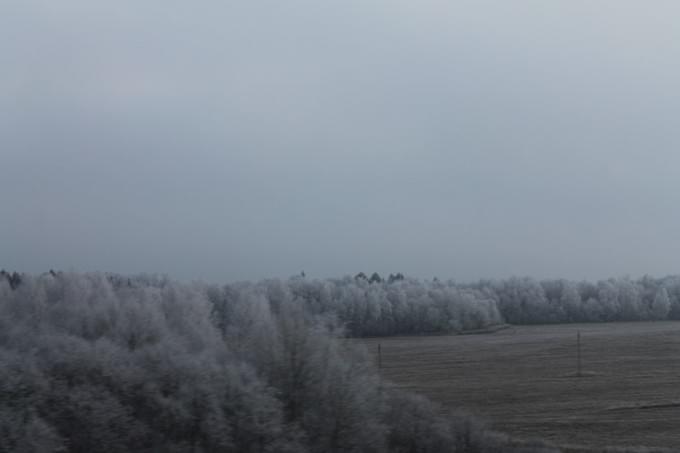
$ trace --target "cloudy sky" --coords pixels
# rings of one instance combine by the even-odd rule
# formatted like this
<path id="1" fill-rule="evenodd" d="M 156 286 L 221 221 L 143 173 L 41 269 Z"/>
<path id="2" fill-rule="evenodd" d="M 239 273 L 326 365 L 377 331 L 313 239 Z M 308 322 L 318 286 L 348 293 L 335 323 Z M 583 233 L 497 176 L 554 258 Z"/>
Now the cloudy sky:
<path id="1" fill-rule="evenodd" d="M 316 0 L 302 1 L 0 0 L 0 268 L 32 272 L 60 269 L 166 273 L 176 278 L 221 281 L 289 276 L 303 270 L 313 277 L 339 276 L 362 271 L 469 280 L 520 275 L 595 279 L 609 276 L 680 273 L 680 6 L 677 1 L 570 0 L 554 1 Z"/>

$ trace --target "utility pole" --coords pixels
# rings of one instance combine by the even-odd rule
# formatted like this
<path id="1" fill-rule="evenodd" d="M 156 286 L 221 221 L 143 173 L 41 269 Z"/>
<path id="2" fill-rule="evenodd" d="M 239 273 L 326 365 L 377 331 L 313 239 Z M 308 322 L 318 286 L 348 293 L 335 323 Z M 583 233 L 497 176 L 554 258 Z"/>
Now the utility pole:
<path id="1" fill-rule="evenodd" d="M 581 335 L 580 331 L 581 330 L 577 331 L 577 375 L 578 377 L 582 377 L 582 372 L 581 351 Z"/>
<path id="2" fill-rule="evenodd" d="M 381 348 L 381 344 L 379 342 L 378 344 L 378 374 L 377 372 L 378 380 L 378 390 L 380 395 L 382 395 L 383 389 L 383 382 L 381 370 L 382 366 Z"/>

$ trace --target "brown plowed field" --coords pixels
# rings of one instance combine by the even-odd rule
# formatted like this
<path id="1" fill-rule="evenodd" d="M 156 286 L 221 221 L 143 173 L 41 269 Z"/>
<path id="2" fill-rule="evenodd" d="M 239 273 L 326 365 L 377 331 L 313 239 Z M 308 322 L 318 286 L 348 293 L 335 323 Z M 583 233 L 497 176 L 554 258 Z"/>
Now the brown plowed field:
<path id="1" fill-rule="evenodd" d="M 487 420 L 496 429 L 521 438 L 540 438 L 558 444 L 581 444 L 591 446 L 639 446 L 680 448 L 680 322 L 641 322 L 627 323 L 515 326 L 494 333 L 475 335 L 376 338 L 362 340 L 376 357 L 379 342 L 382 350 L 382 376 L 399 386 L 426 395 L 448 408 L 464 410 Z M 581 331 L 583 377 L 576 377 L 576 332 Z"/>

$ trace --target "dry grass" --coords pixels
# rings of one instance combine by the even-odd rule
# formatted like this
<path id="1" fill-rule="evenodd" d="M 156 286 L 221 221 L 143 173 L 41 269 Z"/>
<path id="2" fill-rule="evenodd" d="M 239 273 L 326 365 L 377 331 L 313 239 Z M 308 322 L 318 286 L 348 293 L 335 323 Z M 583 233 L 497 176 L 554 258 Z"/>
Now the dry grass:
<path id="1" fill-rule="evenodd" d="M 641 446 L 680 449 L 680 321 L 542 326 L 516 326 L 485 335 L 476 335 L 378 338 L 362 340 L 375 355 L 378 343 L 382 346 L 382 375 L 399 386 L 428 396 L 448 408 L 467 411 L 488 420 L 494 428 L 520 438 L 540 438 L 559 445 L 585 445 L 593 448 L 608 446 L 628 447 Z M 583 377 L 576 377 L 576 334 L 580 329 L 582 337 Z"/>

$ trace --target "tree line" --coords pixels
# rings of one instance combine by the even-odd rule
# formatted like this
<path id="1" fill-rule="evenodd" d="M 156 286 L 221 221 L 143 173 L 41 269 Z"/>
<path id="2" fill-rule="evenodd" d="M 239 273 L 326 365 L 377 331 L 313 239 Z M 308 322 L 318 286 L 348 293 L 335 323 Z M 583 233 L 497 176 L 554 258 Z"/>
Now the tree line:
<path id="1" fill-rule="evenodd" d="M 458 333 L 486 328 L 503 323 L 522 324 L 659 320 L 680 320 L 680 275 L 657 278 L 646 276 L 638 279 L 614 278 L 594 282 L 559 279 L 541 281 L 530 278 L 512 278 L 504 280 L 483 280 L 473 283 L 458 283 L 454 281 L 422 280 L 404 277 L 401 273 L 392 274 L 385 280 L 377 272 L 369 276 L 361 272 L 353 277 L 320 280 L 307 278 L 304 274 L 285 280 L 274 279 L 225 285 L 223 289 L 230 302 L 243 298 L 243 294 L 259 293 L 276 307 L 282 299 L 291 298 L 303 304 L 306 312 L 335 318 L 343 327 L 346 334 L 353 337 L 446 333 Z M 163 286 L 169 282 L 167 277 L 143 275 L 127 277 L 109 274 L 106 278 L 116 287 Z M 0 274 L 0 281 L 5 281 L 13 290 L 21 284 L 22 276 L 15 272 L 9 273 L 2 270 Z M 50 271 L 46 274 L 56 278 L 57 273 Z"/>
<path id="2" fill-rule="evenodd" d="M 671 276 L 657 279 L 648 276 L 635 280 L 628 278 L 614 278 L 593 282 L 576 282 L 563 279 L 539 281 L 531 278 L 512 278 L 504 280 L 482 280 L 478 282 L 462 284 L 451 281 L 411 279 L 398 274 L 382 279 L 376 272 L 369 278 L 362 272 L 355 276 L 338 279 L 317 280 L 299 276 L 286 280 L 268 280 L 227 285 L 228 291 L 235 295 L 242 291 L 263 291 L 274 304 L 285 293 L 303 302 L 308 312 L 336 316 L 351 337 L 446 333 L 458 333 L 486 328 L 503 323 L 523 324 L 661 320 L 680 319 L 680 276 Z"/>

